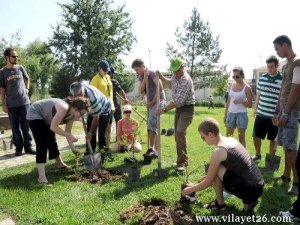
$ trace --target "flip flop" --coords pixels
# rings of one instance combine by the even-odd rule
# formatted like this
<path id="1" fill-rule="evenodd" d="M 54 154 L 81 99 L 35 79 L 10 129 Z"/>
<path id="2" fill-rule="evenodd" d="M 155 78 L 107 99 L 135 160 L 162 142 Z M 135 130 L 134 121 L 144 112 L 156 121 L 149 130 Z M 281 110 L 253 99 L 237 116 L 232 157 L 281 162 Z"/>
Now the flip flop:
<path id="1" fill-rule="evenodd" d="M 51 183 L 48 181 L 38 181 L 38 185 L 42 186 L 51 187 L 53 186 L 53 183 Z"/>
<path id="2" fill-rule="evenodd" d="M 65 166 L 57 167 L 57 169 L 62 170 L 69 170 L 72 168 L 70 166 L 66 165 Z"/>

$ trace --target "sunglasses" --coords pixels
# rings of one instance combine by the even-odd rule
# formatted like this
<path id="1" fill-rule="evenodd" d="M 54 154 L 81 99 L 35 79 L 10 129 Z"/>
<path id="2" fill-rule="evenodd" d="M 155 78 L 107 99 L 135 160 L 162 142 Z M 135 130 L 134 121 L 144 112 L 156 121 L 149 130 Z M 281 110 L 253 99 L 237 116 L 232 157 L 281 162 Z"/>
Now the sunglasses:
<path id="1" fill-rule="evenodd" d="M 238 79 L 242 77 L 239 76 L 232 76 L 233 79 Z"/>
<path id="2" fill-rule="evenodd" d="M 9 56 L 12 58 L 18 58 L 18 56 Z"/>
<path id="3" fill-rule="evenodd" d="M 131 111 L 124 111 L 125 114 L 131 114 Z"/>

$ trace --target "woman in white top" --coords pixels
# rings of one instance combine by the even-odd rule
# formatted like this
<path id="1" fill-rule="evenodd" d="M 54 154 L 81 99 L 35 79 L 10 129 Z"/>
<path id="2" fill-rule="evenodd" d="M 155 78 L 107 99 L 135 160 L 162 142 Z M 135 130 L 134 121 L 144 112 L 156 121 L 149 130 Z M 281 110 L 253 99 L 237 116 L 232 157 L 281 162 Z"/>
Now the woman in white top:
<path id="1" fill-rule="evenodd" d="M 227 128 L 226 136 L 233 136 L 235 128 L 239 129 L 238 130 L 238 138 L 240 143 L 244 146 L 246 146 L 245 139 L 245 131 L 248 125 L 248 121 L 247 108 L 252 108 L 252 99 L 253 99 L 251 87 L 244 81 L 244 73 L 242 67 L 235 67 L 233 70 L 233 76 L 232 76 L 234 80 L 230 88 L 229 95 L 225 108 L 224 122 Z"/>

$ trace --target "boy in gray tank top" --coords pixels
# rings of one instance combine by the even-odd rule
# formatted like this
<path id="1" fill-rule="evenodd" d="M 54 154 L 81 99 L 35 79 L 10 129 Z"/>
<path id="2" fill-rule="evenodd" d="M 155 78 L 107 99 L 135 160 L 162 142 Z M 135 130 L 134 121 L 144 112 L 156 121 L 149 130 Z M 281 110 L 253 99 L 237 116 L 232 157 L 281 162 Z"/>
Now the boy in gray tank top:
<path id="1" fill-rule="evenodd" d="M 199 183 L 193 184 L 188 184 L 187 188 L 183 189 L 182 196 L 190 195 L 191 193 L 201 191 L 211 186 L 214 188 L 217 199 L 203 206 L 208 209 L 224 210 L 226 207 L 223 196 L 223 189 L 243 200 L 244 206 L 243 211 L 249 211 L 253 210 L 263 192 L 264 181 L 261 173 L 245 147 L 232 137 L 223 137 L 219 132 L 219 124 L 215 119 L 210 117 L 201 122 L 198 128 L 201 138 L 209 145 L 215 145 L 216 147 L 212 154 L 207 174 L 201 178 Z"/>

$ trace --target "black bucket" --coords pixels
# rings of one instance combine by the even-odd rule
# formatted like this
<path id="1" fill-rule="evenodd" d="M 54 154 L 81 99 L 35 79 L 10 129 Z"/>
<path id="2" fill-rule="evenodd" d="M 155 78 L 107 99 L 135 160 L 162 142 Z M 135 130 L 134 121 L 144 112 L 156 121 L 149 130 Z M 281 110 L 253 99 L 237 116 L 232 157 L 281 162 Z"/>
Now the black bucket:
<path id="1" fill-rule="evenodd" d="M 139 181 L 140 177 L 140 170 L 136 167 L 130 167 L 128 170 L 128 182 L 135 182 Z"/>

